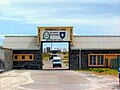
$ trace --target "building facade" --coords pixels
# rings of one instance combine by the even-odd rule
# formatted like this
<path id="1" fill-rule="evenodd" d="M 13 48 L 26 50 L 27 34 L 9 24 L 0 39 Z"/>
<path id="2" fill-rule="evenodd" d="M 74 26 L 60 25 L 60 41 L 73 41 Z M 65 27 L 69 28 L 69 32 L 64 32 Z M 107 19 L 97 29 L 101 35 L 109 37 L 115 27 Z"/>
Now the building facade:
<path id="1" fill-rule="evenodd" d="M 117 66 L 117 68 L 120 64 L 120 36 L 77 36 L 73 35 L 73 27 L 38 27 L 38 35 L 34 36 L 5 36 L 5 40 L 4 41 L 3 46 L 7 48 L 11 48 L 13 51 L 13 68 L 16 69 L 42 69 L 42 59 L 41 55 L 42 45 L 43 42 L 68 42 L 69 44 L 69 69 L 73 70 L 90 67 L 106 67 L 111 68 L 113 65 L 114 62 Z"/>

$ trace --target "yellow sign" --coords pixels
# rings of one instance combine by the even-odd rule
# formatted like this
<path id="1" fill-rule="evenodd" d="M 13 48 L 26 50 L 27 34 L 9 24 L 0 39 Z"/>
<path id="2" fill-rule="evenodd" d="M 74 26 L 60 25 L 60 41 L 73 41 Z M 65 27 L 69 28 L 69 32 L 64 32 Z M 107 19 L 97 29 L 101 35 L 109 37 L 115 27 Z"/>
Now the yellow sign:
<path id="1" fill-rule="evenodd" d="M 41 43 L 41 41 L 52 41 L 50 42 L 55 41 L 57 41 L 55 42 L 60 41 L 70 41 L 70 45 L 73 46 L 73 27 L 38 27 L 38 39 L 37 37 L 38 41 L 37 42 L 39 46 Z"/>

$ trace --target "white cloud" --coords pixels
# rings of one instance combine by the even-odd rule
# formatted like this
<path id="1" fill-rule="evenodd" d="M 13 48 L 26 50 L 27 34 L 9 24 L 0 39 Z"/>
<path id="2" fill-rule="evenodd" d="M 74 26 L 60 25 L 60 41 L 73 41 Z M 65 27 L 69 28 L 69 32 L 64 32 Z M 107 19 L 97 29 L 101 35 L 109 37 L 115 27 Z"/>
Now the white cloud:
<path id="1" fill-rule="evenodd" d="M 12 17 L 0 17 L 0 20 L 11 21 L 22 21 L 20 19 Z"/>
<path id="2" fill-rule="evenodd" d="M 64 15 L 65 10 L 66 11 L 68 11 L 72 10 L 71 12 L 73 11 L 80 12 L 82 13 L 77 13 L 78 14 L 77 17 L 78 16 L 83 13 L 81 12 L 86 10 L 80 6 L 80 8 L 76 7 L 72 7 L 66 8 L 64 5 L 62 8 L 56 7 L 54 7 L 54 4 L 61 2 L 71 3 L 72 5 L 72 1 L 73 2 L 77 4 L 78 2 L 85 3 L 109 3 L 113 4 L 111 3 L 116 3 L 120 2 L 120 0 L 108 0 L 110 1 L 106 0 L 75 0 L 77 1 L 69 0 L 43 0 L 44 1 L 38 0 L 2 0 L 2 2 L 4 2 L 5 4 L 5 2 L 10 4 L 11 5 L 2 6 L 0 10 L 0 20 L 11 20 L 15 21 L 15 20 L 17 21 L 24 19 L 24 22 L 26 19 L 26 23 L 28 21 L 32 21 L 36 20 L 36 22 L 40 21 L 41 19 L 45 21 L 50 18 L 54 20 L 51 21 L 54 21 L 57 17 L 62 16 L 62 11 Z M 48 3 L 52 3 L 53 7 L 49 8 L 47 8 L 47 4 L 46 4 L 46 8 L 42 7 L 37 4 L 37 7 L 31 6 L 31 8 L 27 8 L 26 6 L 26 8 L 21 6 L 20 8 L 19 3 L 23 3 L 25 7 L 26 4 L 32 3 L 31 5 L 35 3 Z M 76 16 L 76 13 L 73 13 L 67 12 L 69 13 L 65 16 L 72 14 L 74 18 L 76 18 L 78 18 L 74 16 Z M 18 6 L 16 5 L 17 3 L 18 5 Z M 89 16 L 90 15 L 86 16 L 89 17 Z M 68 17 L 71 18 L 71 17 L 72 16 Z M 65 20 L 60 20 L 63 21 Z M 60 5 L 62 5 L 61 3 Z M 82 18 L 84 18 L 83 16 Z M 76 21 L 78 21 L 77 19 Z M 85 19 L 84 21 L 86 21 Z M 59 7 L 59 4 L 58 5 Z"/>
<path id="3" fill-rule="evenodd" d="M 1 6 L 5 5 L 9 5 L 10 4 L 10 0 L 0 0 L 0 4 Z"/>
<path id="4" fill-rule="evenodd" d="M 24 21 L 23 22 L 23 23 L 30 24 L 53 24 L 57 22 L 57 24 L 74 24 L 81 25 L 79 24 L 83 25 L 87 24 L 92 25 L 120 25 L 120 21 L 119 23 L 120 19 L 120 17 L 118 18 L 98 18 L 100 19 L 96 18 L 92 18 L 92 17 L 87 18 L 83 17 L 85 18 L 53 18 L 39 19 L 35 18 L 37 19 L 27 19 Z"/>
<path id="5" fill-rule="evenodd" d="M 76 1 L 72 0 L 0 0 L 0 20 L 11 21 L 19 21 L 20 23 L 29 24 L 41 24 L 39 25 L 48 24 L 65 25 L 98 25 L 104 28 L 107 27 L 108 30 L 109 25 L 111 30 L 114 30 L 112 29 L 119 30 L 120 28 L 120 20 L 119 13 L 118 11 L 118 17 L 115 12 L 115 15 L 112 15 L 106 12 L 99 14 L 95 13 L 100 17 L 98 17 L 92 14 L 89 17 L 89 12 L 88 15 L 85 15 L 82 11 L 86 10 L 87 13 L 88 7 L 80 7 L 82 6 L 76 7 L 65 7 L 69 4 L 73 5 L 71 4 L 77 5 L 75 4 L 80 4 L 84 3 L 89 4 L 93 3 L 93 4 L 97 3 L 98 4 L 116 4 L 116 5 L 120 4 L 120 0 L 74 0 Z M 32 6 L 28 8 L 27 5 L 31 4 L 30 5 Z M 47 6 L 49 4 L 53 7 L 47 7 Z M 40 4 L 45 4 L 42 6 L 38 5 Z M 102 14 L 106 14 L 106 16 L 102 16 Z M 57 5 L 62 7 L 56 7 Z M 71 11 L 77 11 L 74 13 Z M 96 9 L 94 9 L 97 11 L 100 11 Z M 79 16 L 82 14 L 84 16 Z M 1 38 L 4 36 L 0 36 Z M 80 13 L 75 13 L 77 12 L 79 12 Z M 66 12 L 66 11 L 70 11 L 68 12 Z M 64 14 L 65 12 L 67 14 Z M 34 3 L 34 7 L 33 5 Z M 23 4 L 23 8 L 22 6 Z M 55 8 L 54 6 L 55 4 Z M 63 14 L 63 18 L 62 16 Z"/>

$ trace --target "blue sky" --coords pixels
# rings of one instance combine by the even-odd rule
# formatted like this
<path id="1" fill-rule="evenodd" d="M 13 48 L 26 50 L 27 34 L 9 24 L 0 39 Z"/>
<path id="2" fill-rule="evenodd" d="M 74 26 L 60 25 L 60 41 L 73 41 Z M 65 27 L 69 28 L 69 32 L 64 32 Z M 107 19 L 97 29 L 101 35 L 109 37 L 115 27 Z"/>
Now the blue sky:
<path id="1" fill-rule="evenodd" d="M 42 49 L 44 52 L 44 48 L 49 47 L 50 47 L 51 50 L 60 49 L 62 52 L 65 47 L 66 51 L 69 51 L 69 43 L 67 42 L 62 42 L 56 43 L 54 42 L 50 43 L 46 42 L 48 43 L 43 43 L 43 48 Z"/>
<path id="2" fill-rule="evenodd" d="M 1 46 L 5 35 L 19 35 L 17 34 L 24 35 L 37 35 L 37 27 L 40 26 L 73 26 L 74 28 L 74 34 L 81 35 L 120 35 L 120 0 L 0 0 L 0 44 Z"/>

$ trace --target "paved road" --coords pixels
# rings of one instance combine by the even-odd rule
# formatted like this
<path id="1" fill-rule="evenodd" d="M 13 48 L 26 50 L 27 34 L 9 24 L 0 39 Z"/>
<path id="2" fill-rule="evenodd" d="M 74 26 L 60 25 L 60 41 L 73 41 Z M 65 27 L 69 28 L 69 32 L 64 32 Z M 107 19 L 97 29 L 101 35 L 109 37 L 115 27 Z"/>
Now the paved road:
<path id="1" fill-rule="evenodd" d="M 81 71 L 81 72 L 66 70 L 13 70 L 11 71 L 5 72 L 0 74 L 0 90 L 120 90 L 120 87 L 118 85 L 118 79 L 117 77 L 107 76 L 100 76 L 93 74 L 89 72 L 85 72 Z"/>
<path id="2" fill-rule="evenodd" d="M 31 72 L 31 77 L 34 82 L 34 83 L 29 84 L 25 85 L 22 85 L 22 87 L 35 90 L 120 90 L 119 86 L 118 88 L 118 83 L 116 79 L 112 78 L 113 79 L 107 77 L 101 76 L 103 77 L 96 76 L 89 73 L 78 72 L 62 70 L 58 70 L 50 71 L 47 70 L 43 71 L 31 71 L 32 73 Z"/>
<path id="3" fill-rule="evenodd" d="M 32 74 L 32 78 L 34 81 L 35 82 L 27 85 L 23 85 L 23 87 L 28 88 L 42 90 L 48 90 L 46 89 L 53 90 L 82 90 L 82 89 L 84 90 L 85 88 L 89 88 L 90 81 L 84 77 L 80 75 L 78 74 L 80 73 L 77 73 L 69 71 L 64 71 L 58 70 L 60 71 L 55 70 L 53 71 L 44 71 L 34 72 L 34 74 Z M 85 87 L 85 83 L 86 85 L 88 87 Z"/>

